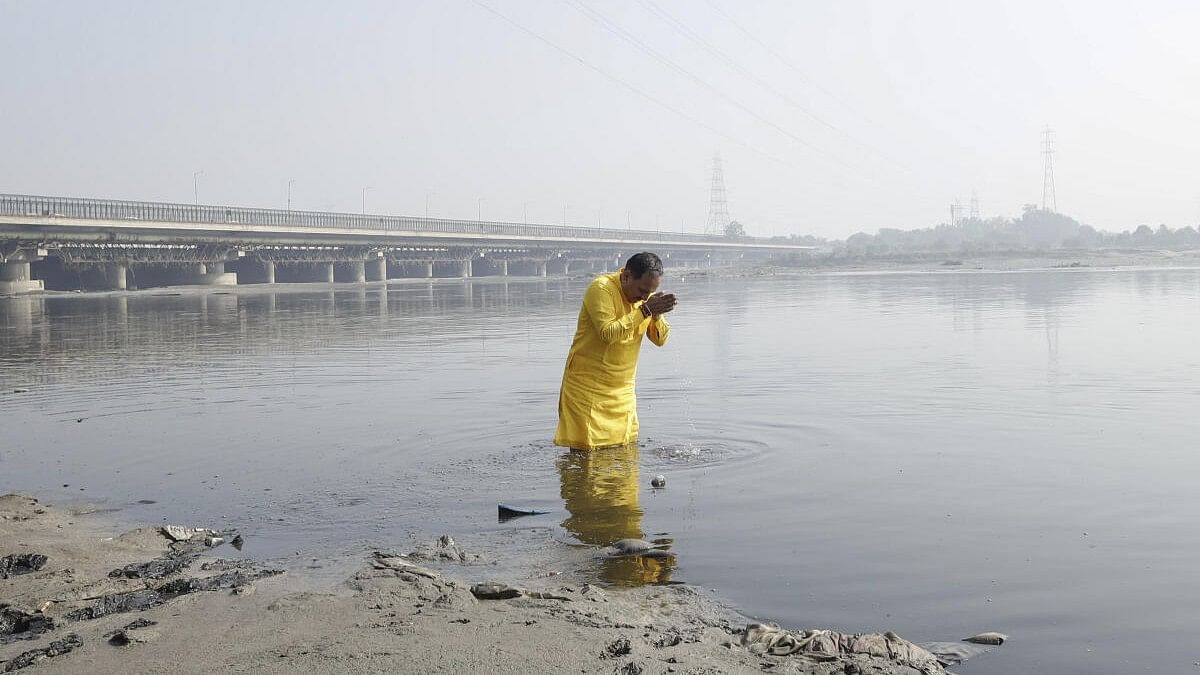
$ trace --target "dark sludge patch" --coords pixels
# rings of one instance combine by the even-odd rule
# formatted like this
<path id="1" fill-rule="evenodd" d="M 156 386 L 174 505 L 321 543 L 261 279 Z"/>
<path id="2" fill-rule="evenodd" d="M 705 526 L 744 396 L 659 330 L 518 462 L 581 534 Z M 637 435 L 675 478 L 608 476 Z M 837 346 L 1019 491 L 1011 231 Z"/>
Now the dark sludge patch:
<path id="1" fill-rule="evenodd" d="M 64 615 L 64 619 L 71 622 L 97 619 L 109 615 L 135 611 L 143 611 L 161 604 L 165 600 L 158 591 L 151 589 L 138 590 L 111 594 L 97 599 L 93 605 L 72 611 Z"/>
<path id="2" fill-rule="evenodd" d="M 82 646 L 82 640 L 78 634 L 72 633 L 59 640 L 51 642 L 47 647 L 30 650 L 23 653 L 6 662 L 1 662 L 3 666 L 3 672 L 13 672 L 35 664 L 42 660 L 62 655 Z"/>
<path id="3" fill-rule="evenodd" d="M 271 569 L 250 571 L 236 570 L 207 577 L 203 577 L 176 579 L 160 585 L 157 590 L 165 599 L 171 599 L 183 595 L 196 592 L 236 588 L 249 585 L 256 580 L 281 574 L 283 570 Z"/>
<path id="4" fill-rule="evenodd" d="M 157 625 L 156 621 L 140 618 L 119 629 L 106 634 L 105 637 L 109 638 L 109 643 L 115 646 L 125 646 L 138 641 L 142 633 L 135 633 L 140 629 Z"/>
<path id="5" fill-rule="evenodd" d="M 185 569 L 197 558 L 199 554 L 190 554 L 186 555 L 169 555 L 164 557 L 156 558 L 144 563 L 135 563 L 110 571 L 108 576 L 114 578 L 129 578 L 160 579 Z"/>
<path id="6" fill-rule="evenodd" d="M 143 589 L 109 595 L 98 599 L 93 605 L 70 612 L 63 617 L 68 621 L 79 621 L 96 619 L 105 616 L 134 611 L 144 611 L 180 596 L 196 592 L 238 588 L 246 586 L 259 579 L 282 574 L 282 570 L 268 569 L 251 571 L 236 570 L 208 577 L 184 578 L 171 580 L 151 589 Z"/>
<path id="7" fill-rule="evenodd" d="M 38 571 L 49 561 L 47 556 L 35 553 L 21 553 L 0 557 L 0 579 L 6 579 L 13 576 L 27 574 Z"/>
<path id="8" fill-rule="evenodd" d="M 52 618 L 38 613 L 28 612 L 11 605 L 0 603 L 0 643 L 14 639 L 30 639 L 55 628 L 55 623 Z"/>

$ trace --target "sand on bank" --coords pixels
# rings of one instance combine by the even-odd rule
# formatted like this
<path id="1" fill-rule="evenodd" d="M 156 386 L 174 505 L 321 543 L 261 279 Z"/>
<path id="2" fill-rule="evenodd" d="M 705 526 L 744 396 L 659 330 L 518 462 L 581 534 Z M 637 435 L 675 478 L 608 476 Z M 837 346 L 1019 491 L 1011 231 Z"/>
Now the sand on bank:
<path id="1" fill-rule="evenodd" d="M 740 645 L 746 620 L 686 585 L 606 589 L 564 575 L 523 582 L 521 591 L 500 592 L 506 599 L 480 599 L 455 571 L 476 559 L 450 543 L 418 555 L 376 552 L 347 581 L 321 593 L 303 589 L 288 575 L 238 578 L 216 590 L 169 594 L 164 590 L 201 586 L 188 580 L 262 570 L 246 560 L 221 562 L 222 546 L 200 546 L 187 566 L 154 579 L 110 575 L 111 571 L 153 560 L 172 560 L 171 541 L 155 527 L 115 535 L 105 517 L 46 505 L 27 495 L 0 496 L 0 556 L 37 552 L 47 557 L 39 570 L 0 579 L 0 611 L 23 617 L 35 628 L 0 638 L 0 672 L 13 667 L 20 655 L 55 644 L 69 652 L 36 658 L 26 673 L 210 673 L 214 672 L 339 673 L 398 672 L 429 673 L 746 673 L 942 673 L 942 668 L 920 670 L 879 656 L 852 654 L 821 660 L 798 655 L 770 656 Z M 96 618 L 80 618 L 107 597 L 156 592 L 161 602 L 141 611 L 122 612 Z M 36 622 L 49 618 L 55 626 L 37 635 Z"/>

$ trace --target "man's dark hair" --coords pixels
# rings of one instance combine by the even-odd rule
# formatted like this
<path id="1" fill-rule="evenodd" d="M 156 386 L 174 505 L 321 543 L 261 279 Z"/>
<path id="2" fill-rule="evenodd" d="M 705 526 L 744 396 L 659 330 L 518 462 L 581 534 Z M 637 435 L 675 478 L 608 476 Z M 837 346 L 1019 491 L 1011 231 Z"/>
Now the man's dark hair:
<path id="1" fill-rule="evenodd" d="M 639 279 L 648 273 L 653 273 L 661 275 L 663 272 L 663 267 L 661 259 L 655 254 L 650 252 L 640 252 L 630 257 L 625 264 L 625 270 L 629 272 L 633 279 Z"/>

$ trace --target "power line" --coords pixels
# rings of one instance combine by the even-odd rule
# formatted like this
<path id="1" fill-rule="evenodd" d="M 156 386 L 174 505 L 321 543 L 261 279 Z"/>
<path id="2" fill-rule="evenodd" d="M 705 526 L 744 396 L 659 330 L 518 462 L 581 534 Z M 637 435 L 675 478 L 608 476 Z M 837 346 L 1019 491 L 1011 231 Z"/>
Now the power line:
<path id="1" fill-rule="evenodd" d="M 569 0 L 569 2 L 586 16 L 602 27 L 629 43 L 701 86 L 711 91 L 723 100 L 764 124 L 787 136 L 807 148 L 847 168 L 855 169 L 842 161 L 785 128 L 766 118 L 736 99 L 665 56 L 579 0 Z"/>
<path id="2" fill-rule="evenodd" d="M 843 107 L 850 108 L 831 92 L 825 89 L 815 82 L 802 70 L 796 66 L 768 44 L 744 26 L 724 10 L 713 0 L 706 0 L 710 7 L 725 19 L 750 40 L 754 42 L 798 75 L 816 89 Z"/>
<path id="3" fill-rule="evenodd" d="M 880 150 L 858 140 L 839 127 L 822 118 L 806 106 L 757 75 L 701 36 L 653 0 L 638 0 L 651 11 L 686 37 L 729 67 L 751 81 L 777 96 L 804 115 L 858 148 L 889 162 L 895 167 L 911 174 L 916 174 L 911 167 L 902 162 L 897 161 Z M 751 33 L 709 0 L 709 4 L 739 30 L 752 38 Z M 763 42 L 756 40 L 765 48 L 770 49 Z M 782 56 L 775 54 L 776 58 L 782 60 Z"/>
<path id="4" fill-rule="evenodd" d="M 912 167 L 890 156 L 879 149 L 856 139 L 844 130 L 826 121 L 808 108 L 755 75 L 749 70 L 738 63 L 689 29 L 680 21 L 669 14 L 652 0 L 638 0 L 648 6 L 662 17 L 675 25 L 680 31 L 725 62 L 733 68 L 770 91 L 810 118 L 833 131 L 841 137 L 867 152 L 887 161 L 903 171 L 917 176 L 917 173 Z M 813 82 L 798 68 L 722 9 L 712 0 L 707 0 L 710 7 L 725 19 L 740 32 L 765 50 L 786 66 L 797 73 L 814 87 L 843 108 L 852 108 L 830 92 Z"/>
<path id="5" fill-rule="evenodd" d="M 704 49 L 734 70 L 761 86 L 789 104 L 814 121 L 841 135 L 848 137 L 844 131 L 818 116 L 808 108 L 788 95 L 761 78 L 700 36 L 693 31 L 681 21 L 673 16 L 652 0 L 638 0 L 645 6 L 662 19 L 673 26 L 687 38 Z"/>
<path id="6" fill-rule="evenodd" d="M 656 105 L 685 119 L 746 149 L 774 162 L 793 168 L 800 168 L 792 163 L 752 146 L 738 138 L 720 130 L 659 99 L 630 83 L 596 66 L 570 51 L 538 33 L 528 28 L 479 0 L 472 0 L 473 3 L 514 27 L 608 79 L 619 84 Z"/>

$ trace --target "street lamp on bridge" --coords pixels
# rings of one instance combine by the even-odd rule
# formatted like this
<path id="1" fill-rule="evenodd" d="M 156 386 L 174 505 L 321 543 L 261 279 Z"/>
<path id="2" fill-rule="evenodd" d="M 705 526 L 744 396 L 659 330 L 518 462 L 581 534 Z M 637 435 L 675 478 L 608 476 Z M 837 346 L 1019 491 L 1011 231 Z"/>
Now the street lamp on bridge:
<path id="1" fill-rule="evenodd" d="M 365 201 L 367 192 L 373 188 L 370 187 L 361 187 L 362 205 L 362 214 L 366 214 Z"/>
<path id="2" fill-rule="evenodd" d="M 292 190 L 293 186 L 296 181 L 295 179 L 289 179 L 287 186 L 287 210 L 290 211 L 292 210 Z"/>
<path id="3" fill-rule="evenodd" d="M 195 204 L 199 204 L 198 195 L 198 177 L 205 174 L 204 170 L 193 171 L 194 202 Z"/>

